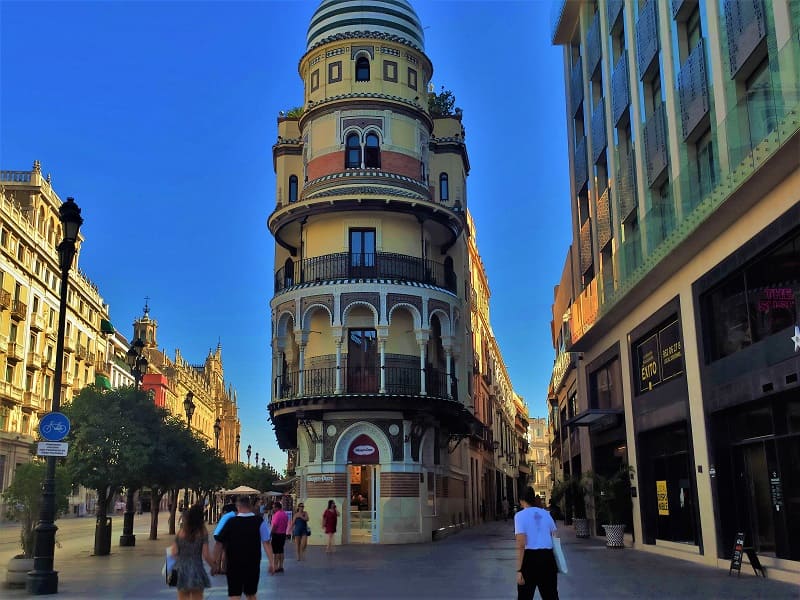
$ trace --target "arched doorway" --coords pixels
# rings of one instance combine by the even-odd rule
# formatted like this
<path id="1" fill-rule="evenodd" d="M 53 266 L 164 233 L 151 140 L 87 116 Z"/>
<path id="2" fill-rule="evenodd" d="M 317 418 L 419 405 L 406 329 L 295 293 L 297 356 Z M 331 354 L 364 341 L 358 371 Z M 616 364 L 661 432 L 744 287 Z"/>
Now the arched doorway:
<path id="1" fill-rule="evenodd" d="M 375 441 L 368 434 L 359 434 L 350 444 L 347 455 L 348 467 L 348 476 L 350 500 L 349 505 L 350 515 L 350 543 L 378 543 L 380 535 L 379 528 L 379 515 L 380 493 L 379 485 L 380 469 L 380 451 Z"/>

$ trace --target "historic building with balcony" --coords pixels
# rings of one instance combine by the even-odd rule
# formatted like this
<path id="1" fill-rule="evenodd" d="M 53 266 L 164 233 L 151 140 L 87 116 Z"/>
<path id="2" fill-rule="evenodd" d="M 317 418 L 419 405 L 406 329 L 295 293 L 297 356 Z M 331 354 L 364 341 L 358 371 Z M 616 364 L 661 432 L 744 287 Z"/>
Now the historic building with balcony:
<path id="1" fill-rule="evenodd" d="M 53 390 L 61 272 L 56 248 L 62 238 L 58 211 L 62 201 L 51 185 L 50 176 L 42 175 L 40 163 L 36 160 L 31 171 L 0 171 L 0 370 L 0 492 L 10 484 L 17 466 L 31 460 L 30 448 L 36 436 L 39 418 L 50 410 Z M 95 285 L 80 269 L 81 234 L 78 240 L 78 249 L 69 279 L 61 400 L 67 402 L 86 385 L 95 383 L 97 374 L 102 372 L 101 359 L 106 353 L 105 327 L 108 322 L 108 308 Z"/>
<path id="2" fill-rule="evenodd" d="M 559 444 L 558 464 L 564 469 L 610 473 L 624 463 L 633 467 L 628 543 L 645 550 L 670 553 L 714 565 L 727 565 L 737 532 L 743 532 L 773 576 L 797 579 L 800 568 L 800 498 L 800 381 L 800 39 L 800 4 L 789 0 L 659 1 L 598 0 L 557 2 L 551 40 L 563 48 L 571 190 L 573 244 L 552 311 L 557 354 L 550 400 Z"/>
<path id="3" fill-rule="evenodd" d="M 530 472 L 527 484 L 534 488 L 535 493 L 541 498 L 544 506 L 548 505 L 553 482 L 552 478 L 550 452 L 551 437 L 548 427 L 548 419 L 544 417 L 534 417 L 529 420 L 527 436 L 527 448 L 526 459 Z"/>
<path id="4" fill-rule="evenodd" d="M 206 442 L 209 447 L 218 449 L 225 463 L 239 462 L 239 441 L 241 426 L 238 416 L 237 394 L 230 382 L 225 381 L 221 344 L 210 350 L 202 363 L 192 364 L 185 359 L 178 348 L 171 359 L 164 350 L 159 349 L 157 338 L 158 322 L 149 316 L 150 308 L 146 303 L 142 316 L 133 322 L 133 340 L 141 340 L 144 344 L 143 353 L 148 360 L 147 371 L 142 377 L 142 389 L 150 392 L 156 405 L 165 409 L 173 415 L 186 419 L 184 401 L 190 392 L 194 407 L 190 424 L 192 431 Z M 111 363 L 121 367 L 120 351 L 129 347 L 122 336 L 117 336 L 119 343 L 110 344 L 115 354 L 108 357 Z M 219 440 L 215 435 L 219 430 Z M 217 423 L 220 429 L 214 430 Z"/>
<path id="5" fill-rule="evenodd" d="M 468 521 L 470 509 L 468 443 L 460 443 L 480 426 L 471 412 L 467 381 L 472 372 L 472 345 L 469 333 L 469 269 L 466 250 L 466 178 L 469 171 L 461 114 L 433 115 L 428 109 L 428 91 L 434 67 L 424 50 L 423 28 L 409 2 L 380 0 L 346 3 L 325 0 L 319 5 L 309 24 L 306 52 L 298 64 L 305 91 L 300 116 L 280 116 L 273 158 L 276 181 L 275 205 L 267 225 L 276 242 L 274 294 L 272 298 L 272 389 L 269 413 L 280 447 L 291 453 L 297 479 L 297 491 L 311 513 L 322 513 L 329 498 L 335 500 L 343 514 L 336 543 L 398 543 L 430 541 L 435 531 Z M 323 543 L 323 536 L 316 531 L 310 543 Z"/>

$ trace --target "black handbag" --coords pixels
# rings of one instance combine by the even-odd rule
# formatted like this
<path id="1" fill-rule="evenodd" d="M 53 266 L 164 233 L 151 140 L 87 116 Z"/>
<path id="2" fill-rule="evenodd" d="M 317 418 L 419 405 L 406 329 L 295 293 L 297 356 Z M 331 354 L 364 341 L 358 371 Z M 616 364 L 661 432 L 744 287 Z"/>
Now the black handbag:
<path id="1" fill-rule="evenodd" d="M 166 584 L 170 587 L 177 587 L 178 571 L 177 567 L 174 567 L 166 573 Z"/>

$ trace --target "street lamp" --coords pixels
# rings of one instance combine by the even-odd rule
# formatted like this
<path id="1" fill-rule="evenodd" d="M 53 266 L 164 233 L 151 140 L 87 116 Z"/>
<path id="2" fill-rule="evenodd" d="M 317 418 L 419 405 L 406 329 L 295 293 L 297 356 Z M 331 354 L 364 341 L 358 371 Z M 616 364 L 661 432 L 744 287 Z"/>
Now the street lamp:
<path id="1" fill-rule="evenodd" d="M 143 375 L 147 372 L 148 361 L 143 352 L 145 345 L 141 338 L 137 338 L 132 344 L 126 354 L 126 361 L 135 380 L 135 389 L 140 389 Z M 123 518 L 123 530 L 120 539 L 120 547 L 130 547 L 135 546 L 135 536 L 133 532 L 134 520 L 134 501 L 135 489 L 129 488 L 126 495 L 126 506 Z"/>
<path id="2" fill-rule="evenodd" d="M 215 449 L 219 450 L 219 440 L 221 432 L 222 427 L 221 426 L 221 422 L 220 418 L 216 418 L 215 422 L 213 427 L 215 440 Z"/>
<path id="3" fill-rule="evenodd" d="M 240 434 L 237 433 L 235 440 L 235 450 L 236 462 L 240 464 Z"/>
<path id="4" fill-rule="evenodd" d="M 250 466 L 251 452 L 252 452 L 250 443 L 248 445 L 246 450 L 247 460 L 248 466 Z"/>
<path id="5" fill-rule="evenodd" d="M 26 588 L 29 593 L 35 595 L 53 594 L 58 592 L 58 573 L 53 570 L 56 527 L 54 523 L 55 515 L 55 476 L 56 456 L 47 456 L 46 475 L 43 486 L 42 503 L 39 521 L 35 530 L 34 562 L 32 571 L 27 574 Z M 56 355 L 52 405 L 52 412 L 59 412 L 63 362 L 69 273 L 76 253 L 76 244 L 80 227 L 83 222 L 80 209 L 71 197 L 59 207 L 59 217 L 63 227 L 64 238 L 57 247 L 61 272 Z"/>
<path id="6" fill-rule="evenodd" d="M 183 404 L 187 421 L 187 428 L 191 433 L 191 422 L 195 409 L 195 405 L 193 401 L 193 394 L 190 390 L 186 395 Z M 185 510 L 189 508 L 189 494 L 188 483 L 185 488 L 184 505 Z"/>
<path id="7" fill-rule="evenodd" d="M 135 380 L 135 388 L 139 389 L 143 375 L 147 372 L 148 361 L 143 352 L 145 345 L 141 338 L 137 338 L 133 343 L 126 354 L 126 361 Z"/>
<path id="8" fill-rule="evenodd" d="M 259 454 L 257 451 L 255 454 L 255 466 L 258 467 L 259 459 Z"/>

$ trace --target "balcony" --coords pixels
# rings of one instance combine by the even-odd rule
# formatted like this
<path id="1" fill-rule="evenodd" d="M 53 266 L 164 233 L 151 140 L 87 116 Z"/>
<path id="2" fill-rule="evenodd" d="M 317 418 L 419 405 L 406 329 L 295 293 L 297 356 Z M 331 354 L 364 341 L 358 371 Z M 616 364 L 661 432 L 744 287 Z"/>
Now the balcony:
<path id="1" fill-rule="evenodd" d="M 75 340 L 68 336 L 64 336 L 64 351 L 71 353 L 75 351 L 76 345 Z"/>
<path id="2" fill-rule="evenodd" d="M 95 364 L 95 353 L 90 350 L 88 350 L 85 359 L 86 365 L 87 365 L 91 366 Z"/>
<path id="3" fill-rule="evenodd" d="M 309 283 L 323 284 L 350 280 L 383 279 L 389 282 L 412 282 L 430 284 L 447 290 L 453 293 L 457 292 L 457 279 L 454 271 L 443 264 L 428 259 L 393 253 L 380 252 L 368 254 L 354 255 L 347 253 L 339 253 L 320 256 L 293 262 L 290 267 L 285 266 L 278 269 L 275 276 L 274 287 L 276 294 L 297 285 Z"/>
<path id="4" fill-rule="evenodd" d="M 82 345 L 79 344 L 76 349 L 76 360 L 86 360 L 88 355 L 88 351 L 86 347 Z"/>
<path id="5" fill-rule="evenodd" d="M 430 415 L 438 421 L 441 429 L 454 435 L 474 435 L 482 426 L 470 411 L 457 400 L 456 381 L 452 379 L 453 398 L 448 393 L 447 373 L 432 369 L 422 370 L 418 367 L 386 366 L 382 383 L 380 367 L 338 369 L 334 367 L 315 368 L 292 372 L 273 378 L 273 398 L 269 408 L 281 448 L 296 447 L 297 420 L 305 418 L 315 418 L 329 411 L 362 411 L 377 410 L 402 411 L 406 414 L 424 417 Z M 424 377 L 425 395 L 421 392 Z"/>
<path id="6" fill-rule="evenodd" d="M 42 363 L 42 355 L 38 353 L 34 352 L 29 352 L 27 356 L 26 368 L 31 369 L 37 369 L 41 367 Z"/>
<path id="7" fill-rule="evenodd" d="M 40 406 L 39 396 L 31 391 L 24 391 L 22 395 L 22 405 L 23 409 L 39 410 Z"/>
<path id="8" fill-rule="evenodd" d="M 0 334 L 0 353 L 6 353 L 8 348 L 8 338 L 6 335 Z"/>
<path id="9" fill-rule="evenodd" d="M 45 324 L 43 316 L 37 313 L 32 313 L 30 318 L 29 325 L 31 329 L 37 331 L 42 332 L 45 328 Z"/>
<path id="10" fill-rule="evenodd" d="M 0 308 L 7 310 L 9 310 L 12 304 L 10 292 L 4 290 L 0 290 Z"/>
<path id="11" fill-rule="evenodd" d="M 22 361 L 24 352 L 23 345 L 19 343 L 15 342 L 9 342 L 7 348 L 7 355 L 6 357 L 7 361 L 17 363 Z"/>
<path id="12" fill-rule="evenodd" d="M 11 314 L 12 318 L 19 320 L 24 320 L 27 315 L 27 305 L 18 299 L 13 299 L 11 306 Z"/>

